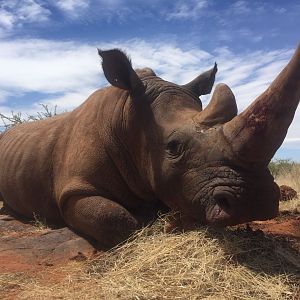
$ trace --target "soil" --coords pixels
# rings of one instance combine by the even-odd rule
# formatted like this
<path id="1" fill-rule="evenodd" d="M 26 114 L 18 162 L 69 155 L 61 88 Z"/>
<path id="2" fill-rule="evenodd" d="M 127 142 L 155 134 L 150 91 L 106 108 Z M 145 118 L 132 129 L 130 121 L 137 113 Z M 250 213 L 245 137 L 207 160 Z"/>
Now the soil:
<path id="1" fill-rule="evenodd" d="M 277 218 L 271 220 L 265 221 L 258 221 L 250 223 L 250 227 L 254 230 L 261 230 L 267 236 L 268 236 L 285 240 L 289 243 L 292 248 L 298 251 L 300 256 L 300 213 L 294 213 L 286 211 L 287 212 L 281 212 Z M 299 262 L 300 265 L 300 259 Z"/>
<path id="2" fill-rule="evenodd" d="M 99 251 L 95 249 L 92 243 L 81 237 L 66 227 L 60 228 L 54 228 L 44 227 L 38 222 L 30 222 L 13 218 L 2 208 L 0 211 L 0 299 L 16 299 L 18 294 L 22 289 L 22 284 L 16 284 L 14 279 L 12 285 L 3 279 L 1 283 L 1 276 L 7 277 L 12 276 L 12 278 L 20 276 L 24 279 L 29 280 L 41 280 L 47 278 L 47 283 L 58 283 L 67 275 L 62 268 L 75 261 L 80 261 L 92 259 L 95 255 L 99 255 Z M 263 234 L 272 238 L 282 239 L 300 254 L 300 214 L 292 213 L 282 213 L 277 219 L 261 222 L 253 222 L 247 225 L 250 230 L 263 232 Z"/>
<path id="3" fill-rule="evenodd" d="M 91 242 L 75 233 L 66 227 L 58 228 L 53 228 L 47 227 L 36 221 L 30 222 L 26 220 L 16 219 L 10 215 L 1 207 L 0 214 L 0 299 L 15 299 L 21 290 L 22 282 L 32 279 L 37 279 L 42 280 L 47 278 L 47 283 L 57 283 L 67 275 L 62 268 L 76 261 L 81 261 L 93 258 L 97 251 Z M 21 284 L 15 284 L 19 280 Z M 7 277 L 7 280 L 2 279 Z"/>

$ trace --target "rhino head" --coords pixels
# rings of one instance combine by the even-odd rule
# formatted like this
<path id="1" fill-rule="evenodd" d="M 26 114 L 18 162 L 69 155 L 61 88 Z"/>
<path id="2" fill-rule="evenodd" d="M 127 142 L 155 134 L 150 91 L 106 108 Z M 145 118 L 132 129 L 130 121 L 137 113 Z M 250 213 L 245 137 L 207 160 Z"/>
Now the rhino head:
<path id="1" fill-rule="evenodd" d="M 163 80 L 155 75 L 151 69 L 133 70 L 130 61 L 124 53 L 119 50 L 99 51 L 105 76 L 115 88 L 126 90 L 127 99 L 118 124 L 115 128 L 134 165 L 134 169 L 146 187 L 139 193 L 141 198 L 147 199 L 152 197 L 158 199 L 171 209 L 180 212 L 199 224 L 208 224 L 218 226 L 233 225 L 254 220 L 265 220 L 277 216 L 280 195 L 278 187 L 268 169 L 268 164 L 283 141 L 300 99 L 300 45 L 291 60 L 266 91 L 241 113 L 237 115 L 237 107 L 234 95 L 226 84 L 218 84 L 215 88 L 210 102 L 203 110 L 199 96 L 210 93 L 213 87 L 217 66 L 199 76 L 186 85 L 177 85 Z M 127 164 L 123 162 L 122 169 Z M 135 188 L 140 191 L 140 186 Z"/>

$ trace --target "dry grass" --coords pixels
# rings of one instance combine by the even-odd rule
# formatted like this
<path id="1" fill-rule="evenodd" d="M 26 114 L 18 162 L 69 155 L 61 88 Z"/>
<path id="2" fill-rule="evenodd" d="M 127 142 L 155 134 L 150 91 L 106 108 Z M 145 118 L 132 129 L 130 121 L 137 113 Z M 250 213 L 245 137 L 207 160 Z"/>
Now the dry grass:
<path id="1" fill-rule="evenodd" d="M 20 286 L 20 284 L 24 283 L 25 277 L 23 274 L 24 273 L 3 273 L 5 274 L 0 274 L 0 296 L 1 294 L 6 292 Z"/>
<path id="2" fill-rule="evenodd" d="M 294 199 L 286 201 L 280 201 L 279 206 L 279 211 L 287 211 L 295 213 L 300 213 L 300 199 L 299 197 L 296 199 Z"/>
<path id="3" fill-rule="evenodd" d="M 276 183 L 280 186 L 281 185 L 286 185 L 291 187 L 297 191 L 298 195 L 298 199 L 294 199 L 287 201 L 281 201 L 280 204 L 280 211 L 288 211 L 300 213 L 300 164 L 294 164 L 288 169 L 283 168 L 275 178 Z"/>
<path id="4" fill-rule="evenodd" d="M 136 234 L 131 240 L 103 255 L 97 259 L 84 265 L 80 264 L 74 265 L 69 270 L 69 275 L 58 284 L 47 285 L 37 282 L 32 282 L 23 286 L 23 291 L 20 296 L 24 299 L 262 299 L 298 299 L 299 293 L 299 274 L 296 267 L 288 261 L 276 250 L 282 247 L 278 241 L 271 240 L 255 232 L 240 229 L 210 230 L 206 228 L 195 231 L 167 234 L 163 232 L 163 222 L 159 221 L 151 228 L 146 228 Z"/>
<path id="5" fill-rule="evenodd" d="M 37 230 L 39 230 L 43 231 L 49 229 L 49 226 L 47 224 L 46 219 L 41 218 L 40 216 L 35 213 L 33 213 L 34 221 L 32 221 L 32 223 Z"/>
<path id="6" fill-rule="evenodd" d="M 286 185 L 291 187 L 296 190 L 299 195 L 300 193 L 300 164 L 295 164 L 293 165 L 292 165 L 290 170 L 284 170 L 284 169 L 277 175 L 275 179 L 278 184 L 281 185 Z"/>

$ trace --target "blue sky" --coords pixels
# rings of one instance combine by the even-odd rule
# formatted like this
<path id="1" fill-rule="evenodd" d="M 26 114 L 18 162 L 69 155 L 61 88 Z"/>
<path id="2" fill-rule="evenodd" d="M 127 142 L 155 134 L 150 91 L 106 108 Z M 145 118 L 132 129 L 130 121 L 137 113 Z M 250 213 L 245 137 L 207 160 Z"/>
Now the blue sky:
<path id="1" fill-rule="evenodd" d="M 57 105 L 60 111 L 70 110 L 82 103 L 92 91 L 107 84 L 102 73 L 96 47 L 105 49 L 116 47 L 124 49 L 131 57 L 135 67 L 151 67 L 163 78 L 180 84 L 188 82 L 201 72 L 211 67 L 216 60 L 219 69 L 216 81 L 227 83 L 232 89 L 236 97 L 240 112 L 262 92 L 286 64 L 300 40 L 300 1 L 270 1 L 172 0 L 153 0 L 149 1 L 127 0 L 112 0 L 108 1 L 96 0 L 22 0 L 0 0 L 0 113 L 8 114 L 12 111 L 33 114 L 41 110 L 40 103 L 46 104 L 50 107 Z M 298 109 L 292 125 L 282 146 L 276 154 L 276 158 L 289 158 L 300 161 L 300 110 Z M 210 97 L 203 97 L 204 106 Z"/>

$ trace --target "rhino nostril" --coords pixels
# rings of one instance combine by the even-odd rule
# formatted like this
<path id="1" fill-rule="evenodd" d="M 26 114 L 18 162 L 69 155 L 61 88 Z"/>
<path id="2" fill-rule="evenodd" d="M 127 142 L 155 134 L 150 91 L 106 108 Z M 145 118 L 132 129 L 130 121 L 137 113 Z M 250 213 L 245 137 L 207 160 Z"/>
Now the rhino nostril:
<path id="1" fill-rule="evenodd" d="M 226 212 L 233 212 L 235 203 L 235 197 L 232 193 L 225 191 L 216 191 L 213 193 L 213 197 L 216 202 L 220 208 Z"/>
<path id="2" fill-rule="evenodd" d="M 222 196 L 221 197 L 217 197 L 216 200 L 217 204 L 223 209 L 226 211 L 230 209 L 231 207 L 231 206 L 227 198 Z"/>

